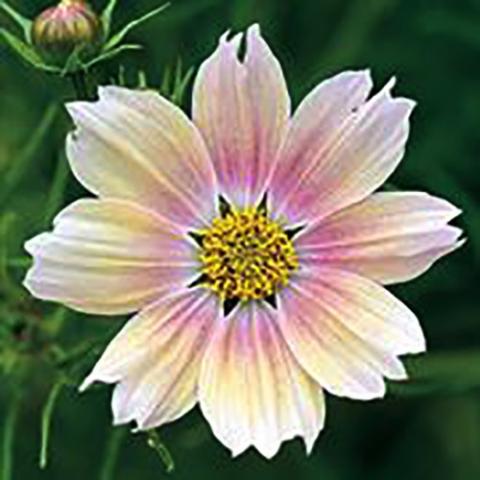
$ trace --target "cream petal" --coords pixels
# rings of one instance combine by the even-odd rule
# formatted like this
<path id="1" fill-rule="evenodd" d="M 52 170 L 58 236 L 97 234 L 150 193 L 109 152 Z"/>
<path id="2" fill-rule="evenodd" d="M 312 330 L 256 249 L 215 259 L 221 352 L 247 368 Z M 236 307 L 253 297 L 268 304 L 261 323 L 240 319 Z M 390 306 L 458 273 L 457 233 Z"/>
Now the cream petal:
<path id="1" fill-rule="evenodd" d="M 335 82 L 319 89 L 313 99 L 307 98 L 306 105 L 301 107 L 292 120 L 292 126 L 278 158 L 277 168 L 270 183 L 270 188 L 277 215 L 286 217 L 290 223 L 304 223 L 316 220 L 362 200 L 383 184 L 399 163 L 403 155 L 409 131 L 409 118 L 415 102 L 402 98 L 392 98 L 390 91 L 394 83 L 390 82 L 366 103 L 362 103 L 371 86 L 367 73 L 358 73 L 336 80 L 340 83 L 345 82 L 346 95 L 335 95 Z M 327 118 L 323 119 L 321 113 L 317 121 L 315 106 L 323 102 L 330 106 L 321 110 Z"/>
<path id="2" fill-rule="evenodd" d="M 109 345 L 81 387 L 82 392 L 94 382 L 116 383 L 112 401 L 112 407 L 115 425 L 135 421 L 140 430 L 150 429 L 172 421 L 182 416 L 194 406 L 197 400 L 197 386 L 201 359 L 212 329 L 215 324 L 218 308 L 216 300 L 208 293 L 195 290 L 185 290 L 165 298 L 149 306 L 128 322 Z"/>
<path id="3" fill-rule="evenodd" d="M 27 242 L 25 248 L 33 256 L 34 264 L 26 276 L 25 285 L 33 295 L 39 298 L 60 302 L 80 311 L 99 314 L 117 314 L 135 311 L 180 286 L 186 285 L 195 272 L 195 251 L 179 228 L 150 211 L 131 203 L 119 200 L 84 199 L 76 202 L 65 209 L 55 219 L 53 232 L 40 235 Z"/>
<path id="4" fill-rule="evenodd" d="M 383 377 L 395 380 L 406 379 L 406 372 L 397 356 L 406 353 L 417 353 L 425 350 L 425 340 L 417 319 L 411 311 L 382 287 L 371 281 L 352 273 L 328 268 L 312 268 L 301 271 L 288 288 L 284 289 L 279 300 L 279 325 L 286 340 L 300 364 L 323 388 L 336 395 L 365 400 L 381 397 L 386 393 Z"/>
<path id="5" fill-rule="evenodd" d="M 249 304 L 240 308 L 231 318 L 220 318 L 202 362 L 199 384 L 199 400 L 202 411 L 209 422 L 216 437 L 231 450 L 234 457 L 253 445 L 265 457 L 270 458 L 276 454 L 282 442 L 297 436 L 303 436 L 308 452 L 312 449 L 314 442 L 324 423 L 325 408 L 322 390 L 300 367 L 290 352 L 280 333 L 272 311 L 259 305 Z"/>
<path id="6" fill-rule="evenodd" d="M 205 137 L 218 176 L 221 190 L 231 201 L 242 205 L 256 200 L 262 193 L 276 153 L 283 138 L 287 125 L 290 112 L 290 101 L 285 80 L 279 63 L 262 37 L 258 25 L 254 25 L 247 32 L 247 50 L 243 63 L 237 58 L 242 36 L 238 35 L 229 40 L 223 35 L 216 51 L 200 68 L 194 87 L 193 102 L 193 119 Z"/>
<path id="7" fill-rule="evenodd" d="M 96 102 L 77 102 L 69 104 L 68 108 L 77 128 L 67 139 L 67 153 L 73 171 L 81 183 L 92 192 L 102 197 L 131 200 L 158 212 L 164 217 L 191 228 L 201 226 L 213 215 L 216 186 L 213 169 L 204 141 L 196 128 L 181 110 L 153 91 L 137 91 L 116 87 L 104 87 L 99 90 L 100 100 Z"/>
<path id="8" fill-rule="evenodd" d="M 459 210 L 448 202 L 424 193 L 410 192 L 383 192 L 374 194 L 362 202 L 340 211 L 322 220 L 304 232 L 296 241 L 296 248 L 302 262 L 333 267 L 356 272 L 384 284 L 390 284 L 411 280 L 426 271 L 436 260 L 460 246 L 464 242 L 458 241 L 462 231 L 446 224 L 460 214 Z"/>

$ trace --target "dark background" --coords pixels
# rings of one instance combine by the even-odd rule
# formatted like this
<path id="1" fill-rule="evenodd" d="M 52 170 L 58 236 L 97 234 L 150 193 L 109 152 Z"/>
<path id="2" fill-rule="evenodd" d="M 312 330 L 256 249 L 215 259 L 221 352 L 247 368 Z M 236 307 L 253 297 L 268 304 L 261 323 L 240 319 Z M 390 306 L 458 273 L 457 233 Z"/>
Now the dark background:
<path id="1" fill-rule="evenodd" d="M 422 479 L 474 480 L 480 478 L 480 326 L 479 277 L 480 241 L 480 139 L 480 0 L 174 0 L 170 9 L 131 35 L 131 39 L 145 44 L 142 53 L 126 54 L 110 64 L 107 75 L 114 75 L 120 62 L 126 66 L 126 78 L 133 82 L 138 68 L 146 71 L 150 87 L 160 86 L 166 68 L 181 58 L 185 66 L 197 66 L 212 51 L 220 34 L 229 29 L 240 30 L 257 20 L 284 68 L 295 104 L 322 79 L 347 68 L 371 68 L 378 89 L 393 74 L 399 79 L 395 92 L 418 100 L 408 151 L 403 164 L 391 179 L 390 188 L 418 189 L 446 197 L 465 211 L 459 222 L 469 238 L 467 245 L 416 281 L 392 289 L 420 316 L 429 342 L 429 354 L 408 362 L 413 381 L 407 386 L 392 386 L 386 400 L 366 403 L 328 398 L 327 425 L 308 458 L 299 439 L 283 445 L 280 454 L 268 463 L 252 450 L 235 460 L 213 436 L 197 410 L 159 432 L 177 463 L 172 479 L 294 478 L 331 480 Z M 99 387 L 80 396 L 72 386 L 62 389 L 52 416 L 48 468 L 42 472 L 38 467 L 42 413 L 53 383 L 65 376 L 75 384 L 93 363 L 97 354 L 124 319 L 89 317 L 30 300 L 19 286 L 28 264 L 21 246 L 26 239 L 48 227 L 54 212 L 84 193 L 68 174 L 62 152 L 63 139 L 70 126 L 60 104 L 75 97 L 69 83 L 27 67 L 4 46 L 0 47 L 0 340 L 0 480 L 85 480 L 154 480 L 168 476 L 159 457 L 147 446 L 146 435 L 110 428 L 110 387 Z M 115 17 L 116 26 L 156 6 L 154 0 L 122 1 Z M 49 5 L 49 1 L 9 0 L 23 13 L 33 16 Z M 63 365 L 51 361 L 60 347 L 72 358 Z M 0 26 L 14 27 L 6 17 L 0 15 Z M 91 349 L 92 338 L 100 340 Z"/>

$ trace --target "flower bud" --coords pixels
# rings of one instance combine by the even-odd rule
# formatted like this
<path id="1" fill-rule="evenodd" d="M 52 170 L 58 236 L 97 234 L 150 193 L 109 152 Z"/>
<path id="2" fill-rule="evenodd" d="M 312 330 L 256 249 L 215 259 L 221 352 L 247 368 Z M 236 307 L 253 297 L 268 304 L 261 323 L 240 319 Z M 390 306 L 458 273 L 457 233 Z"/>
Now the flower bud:
<path id="1" fill-rule="evenodd" d="M 35 47 L 44 60 L 58 66 L 63 66 L 72 53 L 77 49 L 80 60 L 86 60 L 94 56 L 100 48 L 103 38 L 102 24 L 98 16 L 84 0 L 62 0 L 56 7 L 52 7 L 46 10 L 35 19 L 32 26 L 32 41 Z"/>

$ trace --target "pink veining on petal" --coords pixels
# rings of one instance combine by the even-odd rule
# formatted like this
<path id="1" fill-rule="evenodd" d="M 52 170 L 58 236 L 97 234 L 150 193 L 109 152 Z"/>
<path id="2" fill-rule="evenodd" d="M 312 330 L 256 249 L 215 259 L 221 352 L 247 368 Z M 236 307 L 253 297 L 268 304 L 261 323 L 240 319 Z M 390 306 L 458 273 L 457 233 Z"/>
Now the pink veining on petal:
<path id="1" fill-rule="evenodd" d="M 284 199 L 285 192 L 289 190 L 305 171 L 310 169 L 317 161 L 318 153 L 354 110 L 365 103 L 373 85 L 368 71 L 347 71 L 339 74 L 323 82 L 314 89 L 301 103 L 290 122 L 288 133 L 277 160 L 272 179 L 270 179 L 270 188 L 274 202 L 280 204 Z"/>
<path id="2" fill-rule="evenodd" d="M 117 87 L 104 87 L 99 90 L 100 98 L 99 102 L 77 102 L 67 105 L 78 129 L 67 138 L 67 152 L 72 169 L 81 183 L 92 192 L 102 197 L 131 200 L 158 212 L 163 216 L 190 228 L 203 226 L 213 215 L 216 190 L 216 180 L 207 149 L 198 130 L 181 110 L 153 91 L 135 91 Z"/>
<path id="3" fill-rule="evenodd" d="M 26 287 L 37 297 L 64 303 L 72 308 L 89 313 L 106 314 L 120 314 L 135 311 L 180 286 L 184 286 L 195 273 L 196 265 L 195 251 L 179 228 L 150 211 L 131 203 L 119 200 L 83 199 L 69 206 L 56 217 L 54 232 L 44 233 L 27 242 L 26 249 L 34 258 L 34 265 L 29 271 L 25 280 Z"/>
<path id="4" fill-rule="evenodd" d="M 309 107 L 310 102 L 319 103 L 314 94 L 312 99 L 307 98 L 305 107 L 301 107 L 293 118 L 291 128 L 277 161 L 277 167 L 270 184 L 278 216 L 286 216 L 290 223 L 303 223 L 316 220 L 362 200 L 383 184 L 397 166 L 403 155 L 409 130 L 409 116 L 415 104 L 410 100 L 402 98 L 392 98 L 390 91 L 395 82 L 390 82 L 366 103 L 362 103 L 371 86 L 367 75 L 363 72 L 363 82 L 355 77 L 337 80 L 354 83 L 350 88 L 356 92 L 351 101 L 344 104 L 346 98 L 330 95 L 330 83 L 325 86 L 324 102 L 333 103 L 334 107 L 326 110 L 325 116 L 333 115 L 332 119 L 326 121 L 316 136 L 311 125 L 317 120 L 307 118 L 315 115 L 315 109 Z M 302 161 L 302 170 L 297 174 L 285 175 L 289 168 L 281 165 L 292 166 Z M 323 95 L 320 87 L 316 95 Z M 340 100 L 340 106 L 335 102 Z"/>
<path id="5" fill-rule="evenodd" d="M 417 353 L 425 349 L 424 337 L 415 315 L 404 305 L 382 287 L 369 280 L 349 272 L 323 267 L 319 268 L 306 268 L 297 275 L 290 285 L 281 292 L 278 322 L 286 340 L 300 364 L 323 388 L 336 395 L 365 400 L 380 397 L 385 394 L 384 377 L 397 380 L 406 379 L 406 373 L 397 355 L 408 353 Z"/>
<path id="6" fill-rule="evenodd" d="M 462 245 L 464 241 L 458 241 L 463 231 L 447 224 L 461 212 L 447 201 L 423 193 L 413 192 L 383 192 L 372 195 L 362 202 L 342 210 L 324 219 L 304 231 L 296 241 L 296 247 L 302 263 L 339 268 L 359 273 L 385 284 L 396 283 L 413 279 L 424 272 L 438 259 Z"/>
<path id="7" fill-rule="evenodd" d="M 235 457 L 252 445 L 268 459 L 275 455 L 283 441 L 299 435 L 303 437 L 309 452 L 324 422 L 324 402 L 322 390 L 300 367 L 290 352 L 279 331 L 276 320 L 272 312 L 258 305 L 250 304 L 237 311 L 231 319 L 220 319 L 202 362 L 199 387 L 200 406 L 218 439 L 228 447 Z"/>
<path id="8" fill-rule="evenodd" d="M 116 383 L 112 404 L 115 424 L 123 424 L 134 420 L 141 430 L 150 429 L 175 420 L 191 409 L 197 403 L 197 386 L 201 359 L 216 320 L 218 309 L 216 299 L 206 292 L 190 291 L 183 291 L 174 294 L 149 306 L 129 321 L 112 341 L 92 371 L 85 380 L 81 388 L 85 389 L 94 382 Z"/>
<path id="9" fill-rule="evenodd" d="M 290 112 L 290 101 L 284 77 L 279 63 L 260 34 L 259 27 L 255 25 L 249 29 L 246 35 L 246 53 L 243 63 L 239 58 L 241 35 L 237 35 L 229 40 L 227 34 L 222 37 L 216 51 L 200 68 L 194 87 L 193 102 L 193 120 L 205 137 L 219 180 L 221 190 L 230 200 L 239 205 L 244 205 L 257 199 L 263 192 L 275 155 L 283 138 L 287 125 Z"/>

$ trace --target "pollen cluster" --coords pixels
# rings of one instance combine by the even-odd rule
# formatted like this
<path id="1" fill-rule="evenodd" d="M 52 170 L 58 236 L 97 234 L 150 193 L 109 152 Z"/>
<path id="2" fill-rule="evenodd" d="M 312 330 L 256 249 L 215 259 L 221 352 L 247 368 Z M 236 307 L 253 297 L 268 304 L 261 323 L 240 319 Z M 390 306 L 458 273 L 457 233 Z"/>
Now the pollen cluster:
<path id="1" fill-rule="evenodd" d="M 293 243 L 278 223 L 272 220 L 259 208 L 252 207 L 241 210 L 230 210 L 225 216 L 214 219 L 211 227 L 202 232 L 202 247 L 200 253 L 202 268 L 202 275 L 205 280 L 205 285 L 219 295 L 222 300 L 236 299 L 244 301 L 265 299 L 275 294 L 279 288 L 286 285 L 292 272 L 298 268 L 298 260 Z"/>

